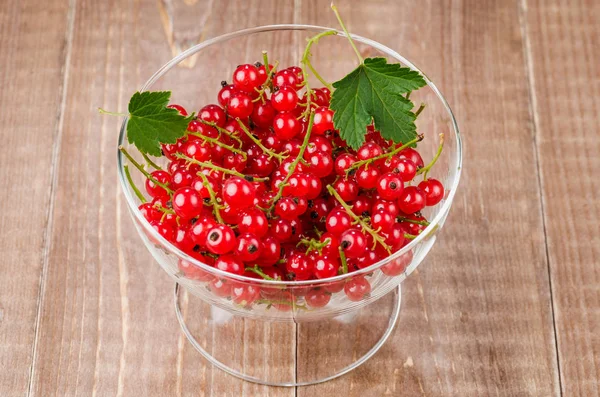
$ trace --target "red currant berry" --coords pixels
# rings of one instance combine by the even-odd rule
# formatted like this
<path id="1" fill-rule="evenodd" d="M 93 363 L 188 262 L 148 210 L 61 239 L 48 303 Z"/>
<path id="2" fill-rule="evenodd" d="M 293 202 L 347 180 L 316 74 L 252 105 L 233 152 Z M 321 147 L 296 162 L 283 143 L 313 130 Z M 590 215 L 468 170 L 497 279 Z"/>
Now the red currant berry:
<path id="1" fill-rule="evenodd" d="M 345 176 L 346 174 L 346 170 L 352 166 L 357 160 L 355 156 L 349 153 L 343 153 L 336 158 L 334 167 L 336 175 Z"/>
<path id="2" fill-rule="evenodd" d="M 364 165 L 358 168 L 355 175 L 355 178 L 359 186 L 364 189 L 371 189 L 376 187 L 380 174 L 379 170 L 372 164 L 370 165 Z"/>
<path id="3" fill-rule="evenodd" d="M 398 205 L 401 211 L 406 214 L 412 214 L 421 210 L 425 207 L 426 203 L 426 198 L 425 194 L 422 190 L 417 187 L 413 186 L 407 186 L 404 190 L 399 197 L 398 201 Z"/>
<path id="4" fill-rule="evenodd" d="M 368 197 L 363 195 L 359 195 L 355 201 L 353 203 L 352 210 L 355 214 L 360 215 L 367 216 L 369 215 L 371 211 L 372 203 L 371 199 Z"/>
<path id="5" fill-rule="evenodd" d="M 287 278 L 290 280 L 298 280 L 296 281 L 308 280 L 312 274 L 312 269 L 309 261 L 307 256 L 304 253 L 298 252 L 293 254 L 288 258 L 286 262 L 286 266 Z"/>
<path id="6" fill-rule="evenodd" d="M 247 93 L 243 92 L 239 92 L 233 94 L 230 99 L 227 106 L 227 110 L 229 115 L 235 118 L 246 118 L 250 116 L 253 112 L 254 106 L 252 99 Z"/>
<path id="7" fill-rule="evenodd" d="M 377 143 L 371 142 L 366 142 L 361 146 L 357 152 L 357 158 L 360 160 L 367 160 L 378 156 L 383 154 L 383 149 Z"/>
<path id="8" fill-rule="evenodd" d="M 364 235 L 360 230 L 355 228 L 351 228 L 342 233 L 340 237 L 340 246 L 344 253 L 347 258 L 356 258 L 360 257 L 364 255 L 367 248 L 367 240 Z"/>
<path id="9" fill-rule="evenodd" d="M 375 201 L 372 207 L 372 212 L 378 211 L 379 210 L 383 210 L 389 213 L 394 217 L 396 217 L 399 213 L 399 208 L 396 202 L 394 201 L 387 200 L 383 199 L 380 198 Z"/>
<path id="10" fill-rule="evenodd" d="M 311 200 L 317 198 L 320 194 L 322 190 L 322 183 L 320 179 L 316 176 L 312 174 L 307 174 L 306 177 L 308 180 L 308 186 L 309 188 L 305 196 L 309 200 Z"/>
<path id="11" fill-rule="evenodd" d="M 255 105 L 251 117 L 253 123 L 259 127 L 264 128 L 268 128 L 273 124 L 276 112 L 272 105 L 270 100 L 266 100 L 265 103 L 259 102 Z"/>
<path id="12" fill-rule="evenodd" d="M 268 177 L 274 169 L 275 164 L 272 159 L 271 160 L 267 154 L 262 153 L 258 155 L 250 160 L 247 166 L 249 173 L 255 175 L 259 177 Z"/>
<path id="13" fill-rule="evenodd" d="M 379 167 L 381 172 L 384 173 L 394 173 L 399 171 L 398 169 L 398 165 L 400 161 L 400 159 L 396 156 L 390 156 L 379 162 Z"/>
<path id="14" fill-rule="evenodd" d="M 324 135 L 326 131 L 334 129 L 333 120 L 333 110 L 323 106 L 316 109 L 314 115 L 313 124 L 311 133 L 315 135 Z"/>
<path id="15" fill-rule="evenodd" d="M 328 153 L 322 152 L 317 151 L 308 156 L 307 160 L 309 164 L 308 171 L 320 178 L 323 178 L 329 175 L 333 172 L 333 161 L 331 157 Z"/>
<path id="16" fill-rule="evenodd" d="M 233 251 L 237 244 L 235 234 L 231 227 L 221 224 L 219 224 L 214 227 L 208 231 L 205 245 L 210 252 L 221 255 Z"/>
<path id="17" fill-rule="evenodd" d="M 304 158 L 308 160 L 308 155 L 317 152 L 323 152 L 331 155 L 333 151 L 332 143 L 331 145 L 330 140 L 323 136 L 312 136 L 310 139 L 306 149 L 304 153 Z"/>
<path id="18" fill-rule="evenodd" d="M 306 304 L 312 308 L 321 308 L 326 306 L 329 302 L 331 298 L 331 294 L 323 289 L 312 289 L 306 294 L 305 298 Z"/>
<path id="19" fill-rule="evenodd" d="M 275 133 L 280 139 L 284 140 L 288 140 L 293 138 L 300 133 L 302 128 L 301 124 L 293 114 L 289 112 L 281 112 L 276 115 L 273 120 L 273 129 Z"/>
<path id="20" fill-rule="evenodd" d="M 164 238 L 169 241 L 173 241 L 174 235 L 174 227 L 169 224 L 155 220 L 155 221 L 150 222 L 150 224 L 154 230 L 156 230 L 160 236 L 161 235 Z"/>
<path id="21" fill-rule="evenodd" d="M 201 247 L 205 247 L 206 241 L 207 236 L 209 231 L 217 225 L 216 221 L 211 217 L 201 217 L 197 222 L 192 225 L 190 232 L 191 232 L 190 236 L 193 242 Z"/>
<path id="22" fill-rule="evenodd" d="M 317 255 L 313 260 L 312 269 L 312 273 L 316 278 L 321 279 L 333 277 L 338 274 L 339 265 L 337 260 L 331 258 L 327 256 L 321 255 Z"/>
<path id="23" fill-rule="evenodd" d="M 288 86 L 284 86 L 274 93 L 271 97 L 272 106 L 279 112 L 292 111 L 296 106 L 298 102 L 298 98 L 297 94 L 294 89 Z"/>
<path id="24" fill-rule="evenodd" d="M 200 140 L 191 140 L 186 143 L 182 148 L 182 152 L 187 156 L 199 161 L 203 162 L 211 160 L 211 147 Z"/>
<path id="25" fill-rule="evenodd" d="M 352 222 L 352 218 L 343 210 L 337 210 L 335 209 L 328 214 L 326 221 L 326 230 L 336 236 L 340 235 L 351 227 Z"/>
<path id="26" fill-rule="evenodd" d="M 174 234 L 174 239 L 173 241 L 175 246 L 176 246 L 181 250 L 185 252 L 190 252 L 193 248 L 195 244 L 194 243 L 191 237 L 191 229 L 189 225 L 181 225 L 176 228 Z"/>
<path id="27" fill-rule="evenodd" d="M 304 75 L 301 67 L 296 66 L 292 66 L 287 69 L 287 70 L 295 75 L 297 80 L 296 87 L 295 85 L 296 90 L 298 90 L 303 87 L 304 79 Z"/>
<path id="28" fill-rule="evenodd" d="M 167 108 L 176 109 L 179 113 L 180 115 L 184 116 L 188 116 L 188 111 L 187 113 L 186 109 L 179 105 L 175 104 L 171 104 L 167 106 Z"/>
<path id="29" fill-rule="evenodd" d="M 422 181 L 418 186 L 424 193 L 426 197 L 426 206 L 433 206 L 437 204 L 441 201 L 444 196 L 444 188 L 441 182 L 436 179 L 430 178 L 430 179 Z"/>
<path id="30" fill-rule="evenodd" d="M 384 210 L 376 210 L 371 216 L 371 225 L 375 230 L 379 229 L 381 231 L 385 232 L 391 229 L 395 222 L 395 217 L 388 212 Z"/>
<path id="31" fill-rule="evenodd" d="M 214 123 L 220 127 L 224 127 L 226 120 L 226 115 L 224 110 L 218 105 L 214 104 L 210 104 L 202 108 L 199 112 L 197 118 L 203 120 L 207 122 Z"/>
<path id="32" fill-rule="evenodd" d="M 179 259 L 178 264 L 178 268 L 183 274 L 185 278 L 193 280 L 207 282 L 213 280 L 214 276 L 200 267 L 188 261 L 183 259 Z M 209 264 L 211 263 L 212 258 L 208 257 L 202 257 L 201 261 L 204 263 Z"/>
<path id="33" fill-rule="evenodd" d="M 154 208 L 152 204 L 147 202 L 142 204 L 138 207 L 140 211 L 146 220 L 149 222 L 156 220 L 161 220 L 159 219 L 163 216 L 161 212 Z"/>
<path id="34" fill-rule="evenodd" d="M 407 266 L 412 262 L 413 256 L 412 251 L 410 251 L 393 260 L 389 263 L 381 267 L 381 272 L 388 276 L 395 276 L 399 275 L 404 272 Z"/>
<path id="35" fill-rule="evenodd" d="M 309 207 L 310 211 L 309 212 L 310 217 L 313 222 L 325 222 L 327 215 L 331 209 L 328 204 L 327 201 L 321 198 L 316 198 Z"/>
<path id="36" fill-rule="evenodd" d="M 203 202 L 199 193 L 195 190 L 189 187 L 179 188 L 173 195 L 172 202 L 173 209 L 178 216 L 184 219 L 190 219 L 199 215 L 203 209 Z"/>
<path id="37" fill-rule="evenodd" d="M 291 87 L 295 90 L 298 83 L 298 79 L 296 74 L 288 69 L 284 69 L 276 73 L 273 77 L 273 82 L 274 86 L 281 88 L 287 86 Z"/>
<path id="38" fill-rule="evenodd" d="M 161 148 L 163 153 L 167 159 L 172 160 L 170 161 L 176 160 L 175 153 L 181 152 L 182 147 L 184 143 L 182 139 L 178 139 L 176 143 L 174 144 L 161 144 Z"/>
<path id="39" fill-rule="evenodd" d="M 224 182 L 222 189 L 222 197 L 225 203 L 226 203 L 233 208 L 245 208 L 253 205 L 256 193 L 256 190 L 253 184 L 239 177 L 232 177 Z"/>
<path id="40" fill-rule="evenodd" d="M 231 292 L 232 301 L 238 305 L 245 307 L 251 306 L 260 296 L 260 287 L 250 284 L 244 284 L 235 282 L 237 283 L 232 283 Z"/>
<path id="41" fill-rule="evenodd" d="M 354 301 L 359 301 L 363 299 L 368 297 L 371 291 L 371 287 L 368 281 L 362 276 L 358 276 L 350 280 L 344 285 L 344 289 L 345 293 L 349 300 Z"/>
<path id="42" fill-rule="evenodd" d="M 400 177 L 404 182 L 408 182 L 412 180 L 415 176 L 417 171 L 415 164 L 411 160 L 404 158 L 399 159 L 396 169 Z"/>
<path id="43" fill-rule="evenodd" d="M 202 199 L 205 199 L 210 198 L 210 194 L 208 188 L 204 185 L 204 181 L 203 179 L 198 177 L 193 180 L 191 185 L 190 186 L 199 193 Z M 207 178 L 209 184 L 214 192 L 216 188 L 217 190 L 217 185 L 215 181 L 211 178 Z"/>
<path id="44" fill-rule="evenodd" d="M 271 221 L 271 228 L 273 235 L 277 240 L 282 242 L 286 242 L 290 240 L 292 236 L 292 227 L 290 221 L 282 218 Z"/>
<path id="45" fill-rule="evenodd" d="M 425 165 L 421 156 L 415 149 L 411 148 L 407 148 L 403 150 L 397 155 L 401 158 L 404 158 L 410 160 L 414 163 L 417 168 L 421 168 Z"/>
<path id="46" fill-rule="evenodd" d="M 258 69 L 259 81 L 259 85 L 263 85 L 266 81 L 268 76 L 269 71 L 273 71 L 273 65 L 269 64 L 268 67 L 268 72 L 265 65 L 261 65 Z"/>
<path id="47" fill-rule="evenodd" d="M 342 178 L 333 184 L 334 189 L 340 196 L 345 202 L 350 202 L 357 198 L 359 190 L 358 185 L 354 182 L 346 178 Z"/>
<path id="48" fill-rule="evenodd" d="M 265 214 L 260 210 L 256 208 L 249 208 L 242 212 L 239 217 L 238 229 L 240 233 L 246 233 L 250 232 L 254 234 L 259 238 L 265 236 L 269 229 L 269 225 Z"/>
<path id="49" fill-rule="evenodd" d="M 320 237 L 320 242 L 328 242 L 321 250 L 322 254 L 332 258 L 339 258 L 339 250 L 340 242 L 339 238 L 330 232 L 326 232 Z"/>
<path id="50" fill-rule="evenodd" d="M 163 188 L 155 184 L 151 179 L 147 179 L 145 183 L 145 187 L 148 194 L 153 197 L 161 197 L 167 195 L 167 191 Z M 153 178 L 164 185 L 169 186 L 172 180 L 171 175 L 165 171 L 157 170 L 150 174 Z"/>
<path id="51" fill-rule="evenodd" d="M 224 85 L 219 92 L 217 96 L 218 101 L 221 106 L 225 107 L 229 102 L 229 100 L 233 94 L 239 92 L 239 90 L 235 88 L 236 87 L 232 84 L 233 85 Z"/>
<path id="52" fill-rule="evenodd" d="M 275 214 L 283 219 L 291 221 L 296 218 L 299 214 L 298 208 L 298 204 L 294 200 L 293 198 L 289 197 L 284 197 L 279 199 L 275 205 Z"/>
<path id="53" fill-rule="evenodd" d="M 387 233 L 382 233 L 386 244 L 391 247 L 392 251 L 396 251 L 404 246 L 406 240 L 404 236 L 405 232 L 404 227 L 400 224 L 397 223 L 392 226 L 391 230 Z"/>
<path id="54" fill-rule="evenodd" d="M 282 152 L 289 154 L 291 156 L 297 156 L 299 153 L 301 148 L 302 142 L 296 139 L 292 139 L 284 143 L 282 150 Z"/>
<path id="55" fill-rule="evenodd" d="M 272 236 L 268 235 L 262 239 L 262 247 L 261 254 L 257 261 L 261 267 L 266 266 L 271 266 L 275 264 L 279 260 L 280 256 L 281 247 L 279 241 Z"/>
<path id="56" fill-rule="evenodd" d="M 386 173 L 380 177 L 377 183 L 377 190 L 380 196 L 385 199 L 389 200 L 393 200 L 399 197 L 402 192 L 404 187 L 402 181 L 398 175 L 390 173 Z"/>
<path id="57" fill-rule="evenodd" d="M 238 259 L 244 262 L 250 262 L 254 261 L 258 259 L 261 253 L 262 248 L 262 244 L 254 234 L 248 233 L 244 233 L 238 236 L 237 242 L 237 246 L 234 252 Z"/>
<path id="58" fill-rule="evenodd" d="M 235 87 L 239 90 L 247 92 L 252 92 L 261 85 L 261 78 L 259 75 L 259 71 L 257 67 L 251 64 L 245 64 L 237 67 L 233 74 L 233 83 Z"/>
<path id="59" fill-rule="evenodd" d="M 217 278 L 213 278 L 208 285 L 208 288 L 217 296 L 221 297 L 226 298 L 231 296 L 232 284 L 231 282 Z"/>

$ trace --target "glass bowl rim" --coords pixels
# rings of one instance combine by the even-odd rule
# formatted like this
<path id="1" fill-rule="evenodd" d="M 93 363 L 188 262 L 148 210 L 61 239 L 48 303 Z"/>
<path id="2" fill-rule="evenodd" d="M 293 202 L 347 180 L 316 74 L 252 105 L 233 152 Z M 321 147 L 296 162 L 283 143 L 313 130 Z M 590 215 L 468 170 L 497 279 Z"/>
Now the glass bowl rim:
<path id="1" fill-rule="evenodd" d="M 457 159 L 455 164 L 456 176 L 453 184 L 448 190 L 448 196 L 437 214 L 427 227 L 414 239 L 408 244 L 391 255 L 365 268 L 352 272 L 324 279 L 296 281 L 259 279 L 226 272 L 201 262 L 181 250 L 163 237 L 146 221 L 135 202 L 134 198 L 129 190 L 124 170 L 124 157 L 118 148 L 125 142 L 128 117 L 124 118 L 120 131 L 117 149 L 117 162 L 120 185 L 130 210 L 145 230 L 152 238 L 178 257 L 215 276 L 236 280 L 247 283 L 293 287 L 326 285 L 373 272 L 391 261 L 404 255 L 435 231 L 443 217 L 447 214 L 452 204 L 460 179 L 462 168 L 462 142 L 460 132 L 454 115 L 448 103 L 435 84 L 416 66 L 397 52 L 379 42 L 353 34 L 349 34 L 354 41 L 368 45 L 399 61 L 404 65 L 422 74 L 427 84 L 431 88 L 443 105 L 450 117 L 456 142 Z M 345 33 L 337 29 L 314 25 L 298 24 L 275 24 L 255 27 L 240 30 L 215 37 L 197 44 L 173 58 L 156 71 L 146 82 L 139 91 L 143 92 L 173 67 L 188 57 L 210 46 L 224 42 L 234 38 L 251 34 L 273 31 L 288 30 L 296 31 L 311 30 L 321 32 L 335 30 L 337 36 L 347 37 Z"/>

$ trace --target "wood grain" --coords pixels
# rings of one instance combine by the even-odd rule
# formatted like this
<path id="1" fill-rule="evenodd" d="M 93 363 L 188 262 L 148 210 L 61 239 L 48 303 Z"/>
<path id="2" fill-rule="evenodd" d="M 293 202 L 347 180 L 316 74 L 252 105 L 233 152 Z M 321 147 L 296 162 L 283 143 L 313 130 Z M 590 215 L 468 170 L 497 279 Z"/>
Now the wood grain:
<path id="1" fill-rule="evenodd" d="M 600 69 L 598 65 L 598 48 L 600 44 L 600 4 L 596 1 L 578 1 L 567 4 L 557 1 L 528 1 L 524 4 L 530 41 L 528 49 L 533 108 L 536 124 L 536 140 L 539 157 L 549 260 L 551 272 L 563 396 L 591 396 L 600 394 L 600 272 L 600 201 L 597 196 L 600 191 L 600 184 L 597 177 L 600 173 Z"/>
<path id="2" fill-rule="evenodd" d="M 61 100 L 64 90 L 64 62 L 69 50 L 68 2 L 51 2 L 42 10 L 35 1 L 8 0 L 0 2 L 0 127 L 3 148 L 0 157 L 0 177 L 4 185 L 0 192 L 2 207 L 0 214 L 0 381 L 0 396 L 24 396 L 28 391 L 37 325 L 36 321 L 41 278 L 47 262 L 47 226 L 51 218 L 48 214 L 52 207 L 54 188 L 54 162 L 61 131 Z"/>
<path id="3" fill-rule="evenodd" d="M 463 132 L 466 156 L 462 182 L 448 222 L 428 260 L 405 282 L 400 323 L 389 341 L 373 359 L 343 378 L 313 387 L 293 389 L 269 388 L 240 381 L 207 364 L 181 334 L 172 307 L 172 283 L 139 242 L 116 183 L 115 148 L 120 120 L 96 114 L 97 106 L 121 111 L 132 92 L 173 55 L 206 38 L 247 27 L 275 23 L 301 23 L 338 26 L 326 0 L 252 0 L 243 2 L 209 0 L 45 1 L 43 6 L 30 0 L 6 0 L 0 3 L 0 129 L 5 149 L 0 157 L 0 172 L 5 188 L 0 191 L 0 253 L 0 396 L 210 395 L 219 396 L 385 396 L 591 396 L 600 394 L 599 239 L 600 202 L 595 198 L 600 189 L 596 176 L 600 171 L 600 72 L 596 58 L 600 37 L 600 3 L 590 0 L 570 2 L 530 0 L 477 1 L 469 0 L 406 2 L 344 0 L 337 3 L 351 31 L 387 44 L 421 66 L 447 97 Z M 239 333 L 246 346 L 223 351 L 231 360 L 261 371 L 286 369 L 264 364 L 292 358 L 286 351 L 296 334 L 267 325 L 257 328 L 235 323 L 222 331 Z M 335 334 L 314 325 L 299 326 L 298 346 L 306 346 L 315 332 L 329 335 L 314 345 L 355 355 L 364 345 L 335 339 Z M 273 338 L 262 359 L 250 362 L 245 354 L 250 341 L 263 337 Z M 298 357 L 298 377 L 310 377 L 310 357 Z M 199 306 L 185 306 L 186 316 L 198 319 L 208 318 Z M 368 324 L 363 322 L 356 330 L 369 344 Z M 217 347 L 222 334 L 203 341 Z"/>
<path id="4" fill-rule="evenodd" d="M 40 327 L 34 377 L 32 381 L 32 395 L 44 396 L 57 395 L 123 396 L 140 395 L 255 395 L 290 396 L 295 391 L 288 389 L 266 391 L 265 387 L 249 386 L 207 364 L 182 336 L 173 310 L 172 293 L 173 284 L 142 245 L 129 217 L 116 182 L 115 154 L 120 120 L 98 115 L 97 106 L 113 110 L 125 109 L 128 98 L 151 74 L 173 56 L 161 24 L 159 8 L 155 1 L 129 2 L 76 1 L 75 20 L 63 136 L 57 165 L 58 178 L 51 236 L 48 271 L 41 303 Z M 203 15 L 210 12 L 207 37 L 248 26 L 278 21 L 291 22 L 292 8 L 273 4 L 260 13 L 230 14 L 229 4 L 216 2 L 199 2 L 189 7 L 182 2 L 173 2 L 173 7 L 187 7 L 188 14 Z M 257 0 L 249 6 L 256 11 Z"/>
<path id="5" fill-rule="evenodd" d="M 405 282 L 401 317 L 395 334 L 371 361 L 344 377 L 322 385 L 298 390 L 298 396 L 327 395 L 365 396 L 397 395 L 423 396 L 550 396 L 559 394 L 557 368 L 540 202 L 536 174 L 532 122 L 530 114 L 523 46 L 524 39 L 519 22 L 519 7 L 516 1 L 490 2 L 474 1 L 399 3 L 381 1 L 356 3 L 341 9 L 351 31 L 380 41 L 399 51 L 420 66 L 445 94 L 456 114 L 464 136 L 466 158 L 462 182 L 446 228 L 422 267 Z M 320 1 L 304 2 L 303 18 L 319 24 L 335 26 L 335 22 Z"/>

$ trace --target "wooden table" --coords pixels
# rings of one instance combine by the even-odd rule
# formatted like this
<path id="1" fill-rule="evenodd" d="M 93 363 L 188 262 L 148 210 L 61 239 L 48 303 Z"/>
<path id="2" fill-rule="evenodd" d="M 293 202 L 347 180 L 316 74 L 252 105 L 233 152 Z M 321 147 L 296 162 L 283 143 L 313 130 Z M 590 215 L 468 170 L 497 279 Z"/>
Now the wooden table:
<path id="1" fill-rule="evenodd" d="M 293 389 L 268 388 L 245 383 L 210 367 L 182 338 L 171 306 L 172 283 L 138 242 L 115 179 L 115 150 L 119 120 L 98 115 L 95 108 L 124 109 L 130 94 L 181 47 L 236 29 L 271 23 L 304 23 L 337 26 L 326 0 L 181 1 L 3 0 L 0 4 L 0 126 L 3 146 L 0 157 L 0 203 L 0 396 L 208 395 L 283 396 L 600 396 L 600 117 L 600 2 L 592 0 L 348 1 L 338 3 L 352 32 L 384 42 L 421 66 L 443 91 L 456 114 L 464 136 L 466 154 L 463 178 L 447 227 L 426 263 L 405 282 L 400 324 L 384 348 L 363 367 L 335 381 L 313 387 Z M 180 371 L 183 354 L 186 364 L 199 371 Z"/>

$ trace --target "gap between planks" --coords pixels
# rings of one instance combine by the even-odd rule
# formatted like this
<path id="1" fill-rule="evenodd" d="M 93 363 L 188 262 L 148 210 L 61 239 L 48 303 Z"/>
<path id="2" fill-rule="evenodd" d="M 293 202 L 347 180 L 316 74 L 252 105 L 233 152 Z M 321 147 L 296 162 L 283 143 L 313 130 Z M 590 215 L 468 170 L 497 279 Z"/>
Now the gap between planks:
<path id="1" fill-rule="evenodd" d="M 556 319 L 549 250 L 544 193 L 541 167 L 540 162 L 539 135 L 539 121 L 537 99 L 535 88 L 535 77 L 533 61 L 527 18 L 528 13 L 527 0 L 519 0 L 518 5 L 518 12 L 520 29 L 523 40 L 523 54 L 528 95 L 529 97 L 529 112 L 531 119 L 531 127 L 533 131 L 533 143 L 536 177 L 537 186 L 538 186 L 542 226 L 544 237 L 544 248 L 548 278 L 550 298 L 550 309 L 552 322 L 554 341 L 553 345 L 557 367 L 557 372 L 555 375 L 559 389 L 558 392 L 559 396 L 563 396 L 562 376 L 561 372 Z"/>
<path id="2" fill-rule="evenodd" d="M 39 341 L 39 331 L 49 260 L 56 188 L 58 183 L 58 164 L 63 132 L 70 66 L 76 14 L 76 0 L 69 0 L 69 7 L 67 13 L 67 27 L 64 39 L 62 77 L 62 82 L 59 89 L 60 103 L 57 110 L 57 123 L 53 137 L 53 143 L 50 168 L 51 178 L 51 183 L 49 191 L 48 206 L 47 215 L 45 220 L 46 228 L 43 239 L 42 254 L 42 266 L 39 283 L 36 316 L 34 328 L 34 337 L 32 349 L 30 374 L 28 385 L 27 396 L 31 395 L 35 374 L 35 367 L 37 356 L 37 348 Z"/>

